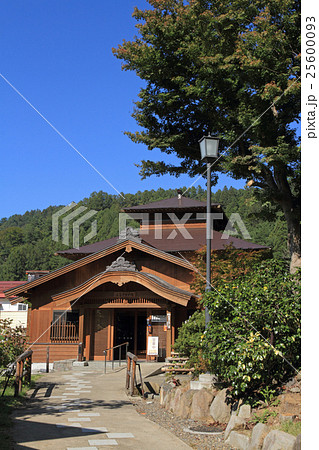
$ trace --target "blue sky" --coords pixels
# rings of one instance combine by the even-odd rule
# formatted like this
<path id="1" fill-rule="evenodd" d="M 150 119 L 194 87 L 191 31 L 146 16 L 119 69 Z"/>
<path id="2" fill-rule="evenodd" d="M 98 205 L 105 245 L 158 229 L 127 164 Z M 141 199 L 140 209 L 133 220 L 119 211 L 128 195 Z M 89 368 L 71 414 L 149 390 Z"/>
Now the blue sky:
<path id="1" fill-rule="evenodd" d="M 158 151 L 149 152 L 145 146 L 132 143 L 122 132 L 126 130 L 134 131 L 138 128 L 131 115 L 142 81 L 132 72 L 121 72 L 121 62 L 112 55 L 112 47 L 116 47 L 125 39 L 130 40 L 134 35 L 136 22 L 131 16 L 135 5 L 143 9 L 148 3 L 143 0 L 84 0 L 3 0 L 0 4 L 0 31 L 1 73 L 49 122 L 111 182 L 118 191 L 134 193 L 139 190 L 177 187 L 190 184 L 195 180 L 185 176 L 178 178 L 167 176 L 140 180 L 139 169 L 133 165 L 143 159 L 174 161 L 174 157 L 169 157 Z M 23 213 L 27 210 L 76 202 L 96 191 L 116 193 L 35 111 L 0 77 L 0 115 L 1 193 L 0 218 Z M 243 187 L 244 183 L 223 176 L 215 189 L 225 186 Z"/>

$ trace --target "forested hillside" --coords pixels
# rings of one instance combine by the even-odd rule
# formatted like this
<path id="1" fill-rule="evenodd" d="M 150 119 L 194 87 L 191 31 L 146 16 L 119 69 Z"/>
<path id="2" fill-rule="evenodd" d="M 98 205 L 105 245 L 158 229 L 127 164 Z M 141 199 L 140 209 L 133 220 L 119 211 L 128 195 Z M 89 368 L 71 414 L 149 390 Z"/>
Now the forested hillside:
<path id="1" fill-rule="evenodd" d="M 0 220 L 0 280 L 26 280 L 25 270 L 53 270 L 70 262 L 59 256 L 53 256 L 57 250 L 69 248 L 60 242 L 52 241 L 52 215 L 63 206 L 59 206 L 51 206 L 42 211 L 38 210 L 29 211 L 22 215 L 15 215 Z M 266 203 L 256 200 L 252 189 L 235 189 L 226 187 L 212 194 L 212 202 L 221 202 L 228 217 L 233 213 L 239 213 L 252 238 L 252 242 L 268 245 L 273 248 L 275 257 L 288 258 L 287 243 L 287 227 L 282 213 Z M 160 189 L 129 194 L 125 194 L 125 198 L 115 195 L 110 195 L 104 192 L 93 192 L 89 198 L 85 198 L 77 204 L 99 212 L 93 217 L 97 220 L 97 235 L 86 244 L 117 236 L 118 232 L 118 214 L 123 207 L 133 206 L 172 197 L 177 195 L 177 189 L 166 190 Z M 185 195 L 202 201 L 206 200 L 206 191 L 200 187 L 192 187 Z M 80 245 L 83 245 L 83 239 L 90 228 L 90 220 L 80 227 Z M 181 188 L 183 192 L 187 188 Z"/>

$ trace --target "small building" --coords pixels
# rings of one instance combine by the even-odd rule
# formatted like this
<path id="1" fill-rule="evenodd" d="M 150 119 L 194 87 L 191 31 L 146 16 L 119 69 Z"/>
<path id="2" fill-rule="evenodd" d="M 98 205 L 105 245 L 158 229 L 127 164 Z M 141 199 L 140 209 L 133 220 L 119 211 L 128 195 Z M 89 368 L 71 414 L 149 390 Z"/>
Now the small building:
<path id="1" fill-rule="evenodd" d="M 12 288 L 17 287 L 25 283 L 25 281 L 0 281 L 0 320 L 5 319 L 9 319 L 11 322 L 10 327 L 14 328 L 18 326 L 27 327 L 28 311 L 28 304 L 24 303 L 17 297 L 13 297 L 7 298 L 3 292 Z M 13 304 L 10 302 L 14 300 Z"/>
<path id="2" fill-rule="evenodd" d="M 129 349 L 140 358 L 148 358 L 150 338 L 156 338 L 159 359 L 169 356 L 180 326 L 198 307 L 197 298 L 191 288 L 193 277 L 193 267 L 191 262 L 195 251 L 206 245 L 206 224 L 205 219 L 206 203 L 179 196 L 178 197 L 124 209 L 123 212 L 133 216 L 140 224 L 140 230 L 127 229 L 120 236 L 74 249 L 58 252 L 58 254 L 71 260 L 70 264 L 7 291 L 6 296 L 16 295 L 27 299 L 32 304 L 29 327 L 30 342 L 33 343 L 34 362 L 44 362 L 48 346 L 51 361 L 77 358 L 79 346 L 81 342 L 81 357 L 90 360 L 104 359 L 104 350 L 125 342 L 129 342 Z M 230 245 L 247 251 L 266 248 L 240 239 L 222 235 L 227 221 L 220 204 L 212 204 L 212 212 L 220 215 L 218 220 L 214 220 L 215 228 L 212 235 L 212 251 L 219 251 Z M 112 358 L 112 352 L 107 352 L 107 359 Z"/>

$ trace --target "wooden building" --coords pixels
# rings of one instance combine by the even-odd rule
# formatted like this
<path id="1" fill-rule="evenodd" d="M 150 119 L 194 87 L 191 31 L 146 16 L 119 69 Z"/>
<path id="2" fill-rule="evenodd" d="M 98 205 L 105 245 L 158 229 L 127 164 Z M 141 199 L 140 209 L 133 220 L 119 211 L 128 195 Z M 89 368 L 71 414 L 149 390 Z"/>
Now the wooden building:
<path id="1" fill-rule="evenodd" d="M 32 305 L 28 327 L 30 340 L 33 344 L 34 362 L 44 362 L 48 345 L 50 350 L 50 361 L 78 358 L 79 343 L 82 343 L 80 357 L 90 360 L 104 359 L 104 350 L 124 342 L 129 342 L 129 350 L 143 358 L 147 358 L 149 337 L 158 337 L 158 358 L 169 356 L 180 326 L 197 307 L 196 297 L 191 288 L 193 273 L 191 261 L 195 251 L 204 246 L 206 242 L 205 217 L 206 203 L 179 196 L 175 198 L 124 209 L 126 213 L 133 215 L 141 224 L 139 232 L 129 229 L 118 237 L 73 249 L 58 252 L 58 254 L 71 260 L 70 264 L 7 291 L 6 295 L 26 298 Z M 237 238 L 223 236 L 222 232 L 225 227 L 226 219 L 219 204 L 212 204 L 212 212 L 220 215 L 212 235 L 212 250 L 217 251 L 232 243 L 233 247 L 248 250 L 266 248 Z M 108 352 L 107 357 L 112 358 L 112 352 Z"/>

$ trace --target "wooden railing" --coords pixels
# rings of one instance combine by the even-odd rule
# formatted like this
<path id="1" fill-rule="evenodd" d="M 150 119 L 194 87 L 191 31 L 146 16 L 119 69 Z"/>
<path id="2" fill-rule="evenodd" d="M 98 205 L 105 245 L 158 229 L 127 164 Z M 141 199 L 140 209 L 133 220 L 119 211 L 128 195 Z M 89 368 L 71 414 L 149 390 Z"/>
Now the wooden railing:
<path id="1" fill-rule="evenodd" d="M 127 352 L 127 365 L 126 382 L 125 386 L 131 396 L 133 396 L 134 392 L 134 387 L 138 386 L 137 385 L 136 374 L 136 368 L 138 367 L 139 371 L 141 390 L 142 395 L 144 396 L 144 392 L 142 375 L 141 371 L 140 364 L 136 355 L 132 354 L 131 352 Z"/>
<path id="2" fill-rule="evenodd" d="M 50 333 L 50 338 L 51 342 L 60 343 L 66 342 L 71 343 L 77 343 L 79 340 L 79 336 L 78 327 L 76 324 L 72 323 L 68 323 L 62 324 L 57 323 L 52 325 L 51 324 Z"/>
<path id="3" fill-rule="evenodd" d="M 31 380 L 31 373 L 32 355 L 33 351 L 32 350 L 28 350 L 21 355 L 20 356 L 16 361 L 16 365 L 15 388 L 15 396 L 18 396 L 22 389 L 23 382 L 30 384 Z"/>

